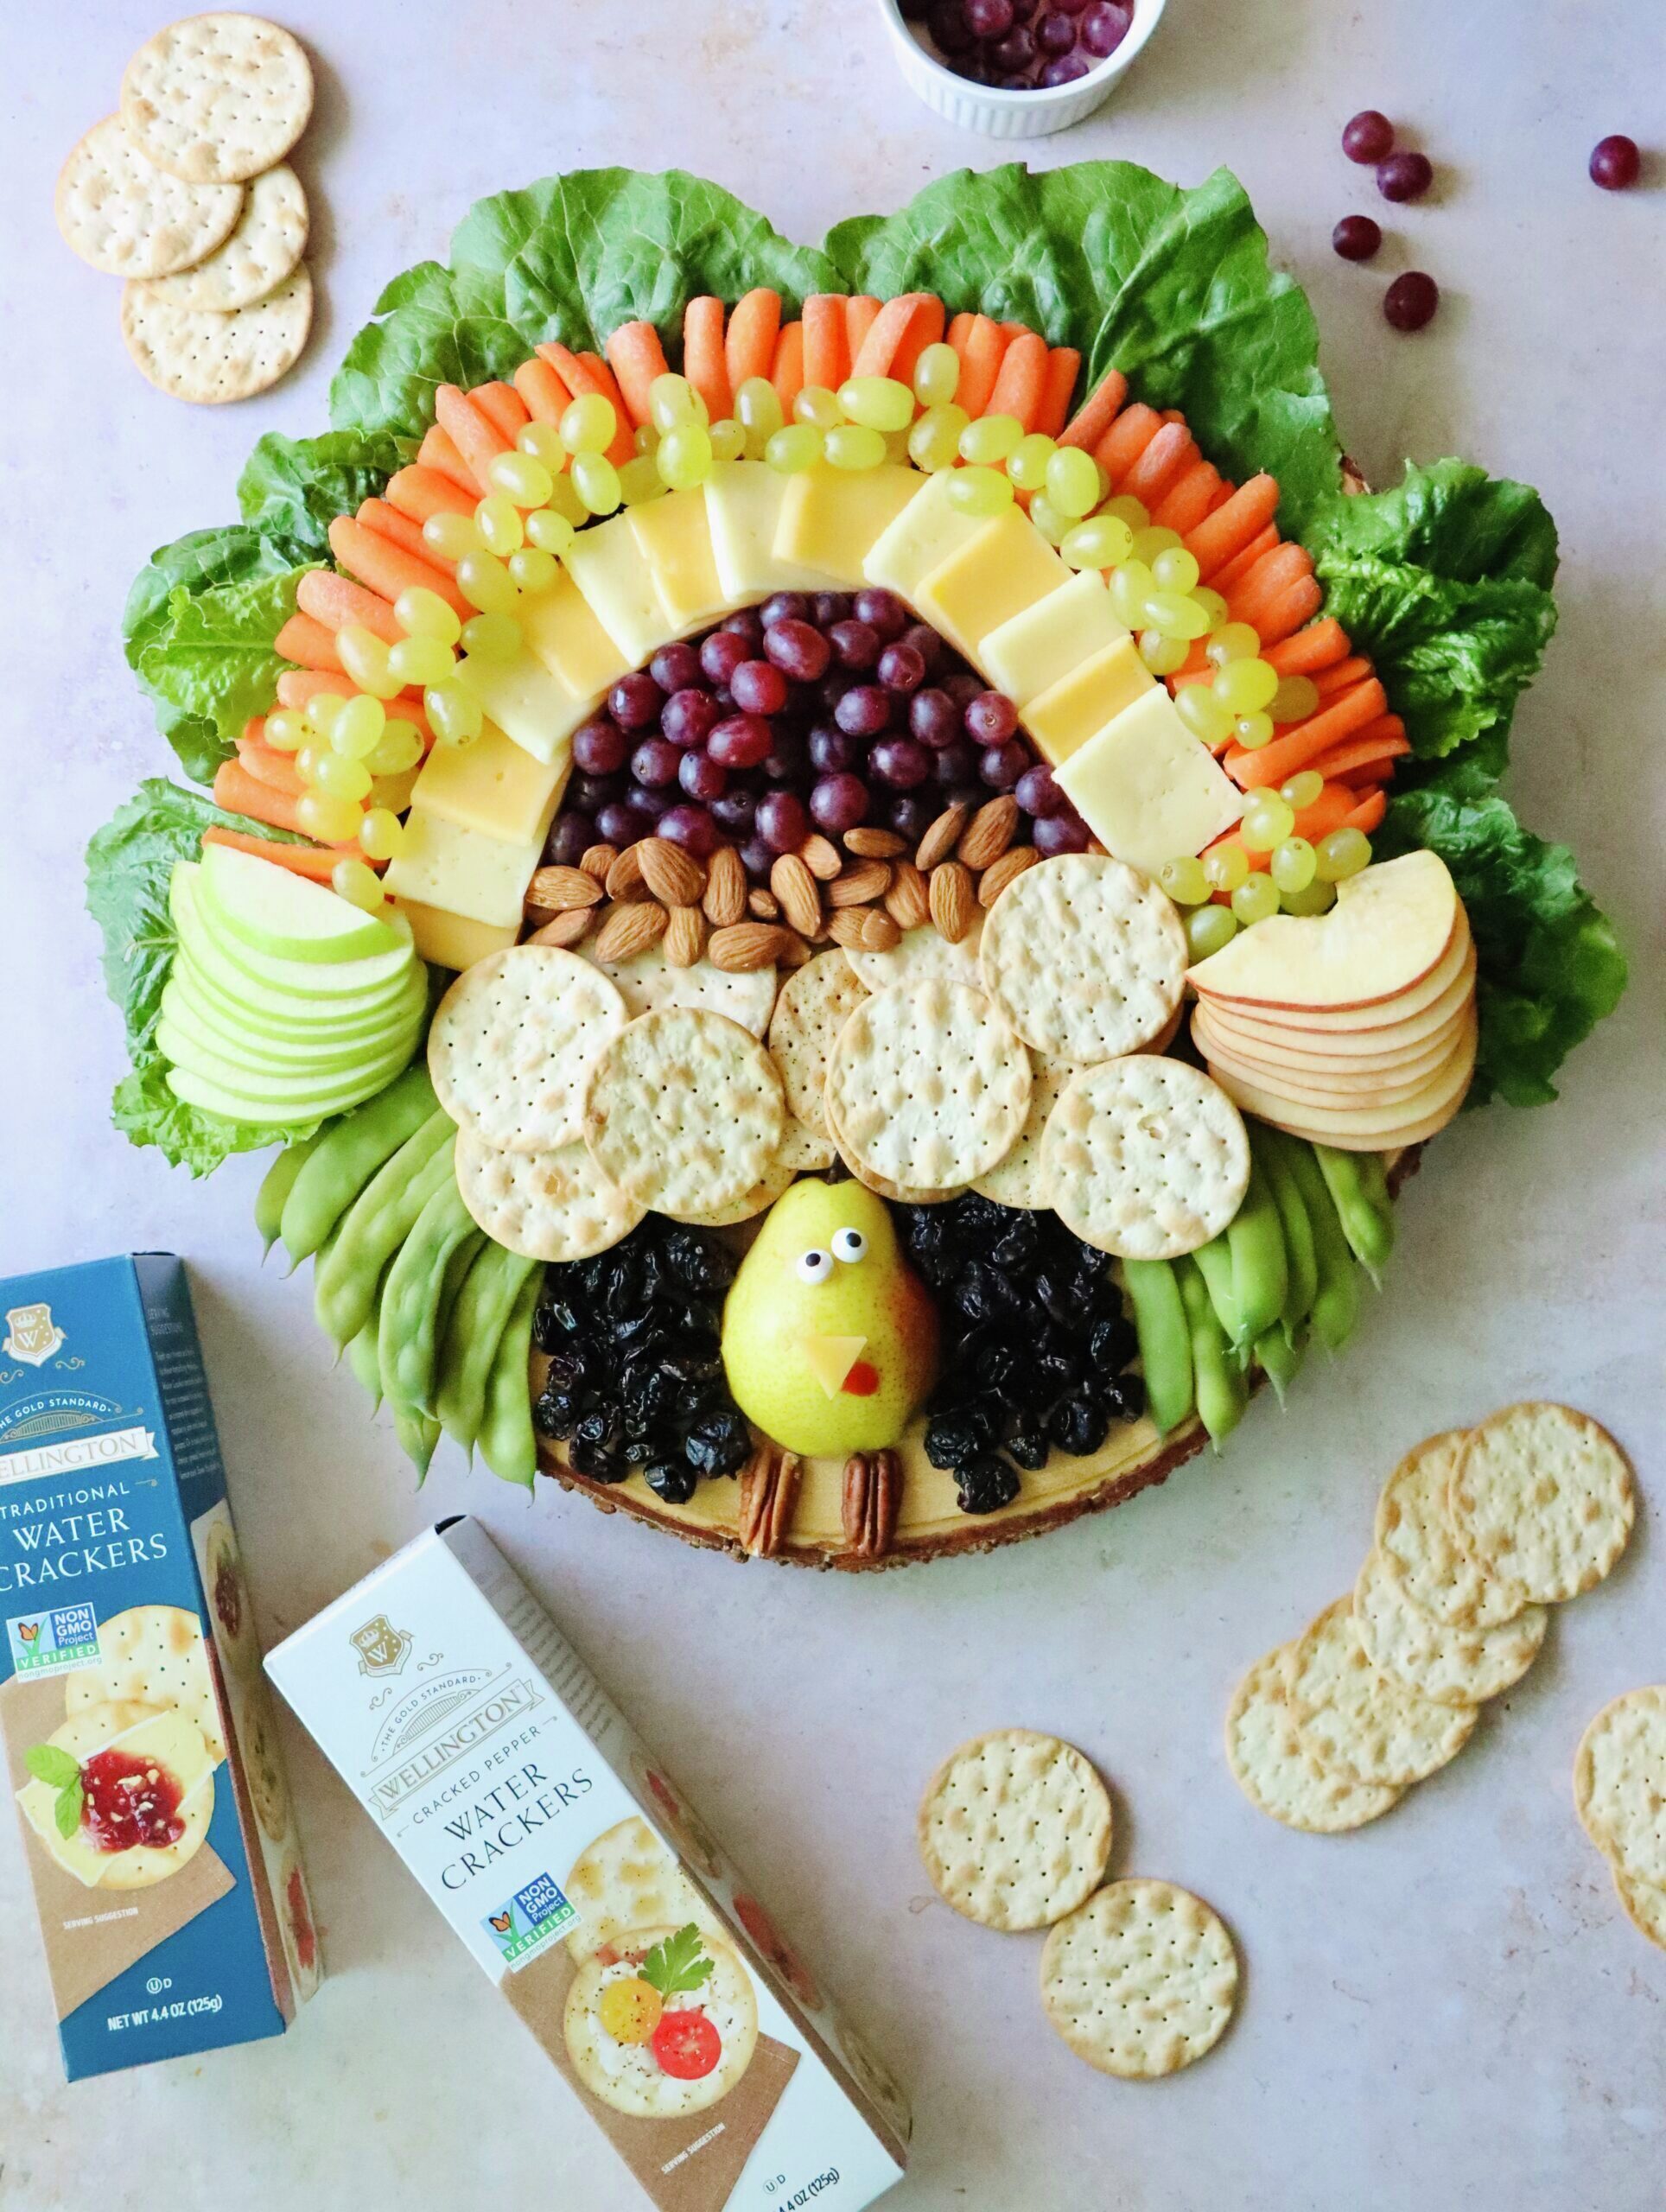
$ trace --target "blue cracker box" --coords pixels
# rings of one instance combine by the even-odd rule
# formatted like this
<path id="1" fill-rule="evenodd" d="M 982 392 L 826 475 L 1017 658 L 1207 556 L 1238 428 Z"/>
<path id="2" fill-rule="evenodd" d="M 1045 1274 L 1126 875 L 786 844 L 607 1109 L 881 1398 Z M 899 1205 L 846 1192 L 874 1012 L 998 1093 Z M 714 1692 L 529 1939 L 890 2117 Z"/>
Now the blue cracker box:
<path id="1" fill-rule="evenodd" d="M 19 1277 L 0 1286 L 0 1732 L 35 1893 L 67 2071 L 71 2080 L 282 2033 L 319 1979 L 316 1936 L 245 1583 L 225 1494 L 225 1478 L 184 1265 L 173 1255 L 142 1254 Z"/>

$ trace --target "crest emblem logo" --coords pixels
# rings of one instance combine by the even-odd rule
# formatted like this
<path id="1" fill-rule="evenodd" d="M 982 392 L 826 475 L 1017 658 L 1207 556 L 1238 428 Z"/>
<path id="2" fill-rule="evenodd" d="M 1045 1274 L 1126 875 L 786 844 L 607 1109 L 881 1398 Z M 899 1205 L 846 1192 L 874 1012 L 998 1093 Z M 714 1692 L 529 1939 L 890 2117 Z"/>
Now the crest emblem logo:
<path id="1" fill-rule="evenodd" d="M 372 1676 L 396 1675 L 402 1669 L 414 1641 L 407 1632 L 394 1628 L 385 1614 L 378 1614 L 352 1634 L 348 1640 L 359 1656 L 359 1672 Z"/>
<path id="2" fill-rule="evenodd" d="M 39 1368 L 55 1354 L 66 1340 L 65 1332 L 54 1324 L 49 1304 L 42 1303 L 12 1308 L 5 1316 L 9 1331 L 0 1348 L 8 1357 Z"/>

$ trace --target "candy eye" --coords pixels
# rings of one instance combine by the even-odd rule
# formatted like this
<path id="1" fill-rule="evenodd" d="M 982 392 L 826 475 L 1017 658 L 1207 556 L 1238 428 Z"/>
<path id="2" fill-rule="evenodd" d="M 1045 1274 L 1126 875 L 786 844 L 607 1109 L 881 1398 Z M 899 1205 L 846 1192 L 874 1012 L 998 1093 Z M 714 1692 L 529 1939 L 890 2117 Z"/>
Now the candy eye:
<path id="1" fill-rule="evenodd" d="M 865 1236 L 855 1228 L 845 1227 L 836 1231 L 832 1240 L 832 1251 L 835 1258 L 843 1262 L 854 1263 L 862 1259 L 867 1249 Z"/>
<path id="2" fill-rule="evenodd" d="M 833 1260 L 830 1252 L 813 1247 L 801 1255 L 797 1262 L 797 1273 L 800 1280 L 809 1284 L 819 1284 L 826 1281 L 833 1271 Z"/>

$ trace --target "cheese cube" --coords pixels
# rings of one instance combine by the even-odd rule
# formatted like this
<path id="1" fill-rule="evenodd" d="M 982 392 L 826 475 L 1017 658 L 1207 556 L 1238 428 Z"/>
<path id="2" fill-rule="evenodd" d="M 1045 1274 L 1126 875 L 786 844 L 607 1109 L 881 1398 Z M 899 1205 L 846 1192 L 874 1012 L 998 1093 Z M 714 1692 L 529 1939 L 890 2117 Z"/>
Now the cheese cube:
<path id="1" fill-rule="evenodd" d="M 1108 591 L 1098 572 L 1084 569 L 1045 598 L 1040 599 L 988 633 L 980 645 L 980 664 L 989 679 L 1021 710 L 1047 688 L 1071 674 L 1091 656 L 1128 637 L 1129 632 L 1111 610 Z"/>
<path id="2" fill-rule="evenodd" d="M 457 677 L 479 701 L 486 715 L 511 739 L 542 763 L 552 763 L 571 732 L 588 715 L 594 702 L 574 694 L 524 645 L 512 657 L 501 659 L 467 655 L 458 664 Z"/>
<path id="3" fill-rule="evenodd" d="M 436 745 L 417 774 L 411 798 L 427 812 L 510 843 L 544 838 L 567 777 L 571 755 L 564 747 L 557 761 L 544 764 L 511 740 L 494 724 L 488 722 L 476 741 L 465 747 Z"/>
<path id="4" fill-rule="evenodd" d="M 1069 581 L 1071 572 L 1021 510 L 1014 505 L 984 524 L 979 532 L 919 582 L 913 595 L 917 612 L 965 657 L 976 663 L 982 640 L 1012 617 L 1055 593 Z"/>
<path id="5" fill-rule="evenodd" d="M 831 588 L 834 580 L 823 571 L 780 557 L 774 550 L 779 518 L 791 479 L 760 461 L 735 461 L 715 467 L 704 488 L 715 565 L 728 604 L 732 609 L 750 605 L 779 590 L 812 591 Z"/>
<path id="6" fill-rule="evenodd" d="M 1154 688 L 1154 680 L 1140 658 L 1131 637 L 1126 635 L 1095 653 L 1033 699 L 1023 711 L 1024 724 L 1048 760 L 1058 767 L 1123 709 Z"/>
<path id="7" fill-rule="evenodd" d="M 716 569 L 703 486 L 667 493 L 626 511 L 626 518 L 669 616 L 679 632 L 689 631 L 716 620 L 729 607 Z"/>
<path id="8" fill-rule="evenodd" d="M 913 468 L 886 463 L 867 471 L 843 471 L 823 465 L 787 477 L 775 539 L 775 552 L 783 559 L 826 573 L 849 588 L 863 582 L 862 563 L 879 537 L 922 488 L 925 479 Z"/>
<path id="9" fill-rule="evenodd" d="M 410 922 L 417 954 L 431 964 L 461 972 L 478 961 L 517 943 L 519 925 L 490 925 L 410 899 L 397 902 Z"/>
<path id="10" fill-rule="evenodd" d="M 955 505 L 947 494 L 956 472 L 947 469 L 927 477 L 922 488 L 876 540 L 863 563 L 862 575 L 867 582 L 893 590 L 912 602 L 920 581 L 983 530 L 989 518 L 969 515 Z"/>
<path id="11" fill-rule="evenodd" d="M 390 863 L 383 880 L 388 893 L 499 928 L 519 925 L 526 888 L 542 855 L 544 838 L 512 842 L 486 836 L 414 805 L 406 819 L 401 851 Z"/>
<path id="12" fill-rule="evenodd" d="M 595 700 L 635 665 L 607 632 L 569 574 L 563 569 L 550 589 L 523 600 L 517 612 L 527 647 L 575 696 Z"/>
<path id="13" fill-rule="evenodd" d="M 1205 746 L 1185 728 L 1166 690 L 1154 686 L 1067 760 L 1057 772 L 1057 780 L 1092 832 L 1113 855 L 1153 875 L 1170 858 L 1197 855 L 1241 817 L 1246 797 L 1223 772 Z"/>
<path id="14" fill-rule="evenodd" d="M 567 569 L 602 626 L 620 649 L 632 670 L 643 665 L 660 645 L 677 635 L 677 627 L 657 590 L 652 572 L 644 560 L 627 512 L 581 531 L 562 557 Z"/>

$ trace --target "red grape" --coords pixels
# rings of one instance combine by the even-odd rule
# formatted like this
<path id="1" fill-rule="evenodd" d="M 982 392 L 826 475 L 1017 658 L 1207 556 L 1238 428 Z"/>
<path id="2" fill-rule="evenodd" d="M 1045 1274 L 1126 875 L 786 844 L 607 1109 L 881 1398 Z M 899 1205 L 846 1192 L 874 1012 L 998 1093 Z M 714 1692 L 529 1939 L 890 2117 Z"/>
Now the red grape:
<path id="1" fill-rule="evenodd" d="M 976 699 L 982 696 L 986 687 L 982 678 L 969 669 L 957 669 L 948 676 L 942 687 L 963 712 Z"/>
<path id="2" fill-rule="evenodd" d="M 555 825 L 546 844 L 546 860 L 550 865 L 576 866 L 586 850 L 597 841 L 594 824 L 587 816 L 575 811 L 563 814 Z"/>
<path id="3" fill-rule="evenodd" d="M 811 622 L 824 631 L 849 618 L 851 612 L 850 594 L 835 591 L 821 591 L 811 595 L 810 612 Z"/>
<path id="4" fill-rule="evenodd" d="M 1011 28 L 1014 18 L 1011 0 L 963 0 L 963 16 L 967 27 L 976 38 L 982 40 L 1000 40 Z"/>
<path id="5" fill-rule="evenodd" d="M 1017 728 L 1017 715 L 1011 701 L 1000 692 L 987 690 L 979 692 L 964 708 L 964 726 L 969 735 L 981 746 L 1001 746 L 1014 736 Z"/>
<path id="6" fill-rule="evenodd" d="M 914 646 L 900 641 L 887 647 L 881 656 L 876 671 L 882 685 L 890 691 L 905 694 L 915 692 L 924 682 L 926 671 L 924 658 Z"/>
<path id="7" fill-rule="evenodd" d="M 755 817 L 757 836 L 776 854 L 796 851 L 810 833 L 810 821 L 803 801 L 792 792 L 773 790 L 759 801 Z"/>
<path id="8" fill-rule="evenodd" d="M 754 836 L 745 841 L 741 849 L 741 856 L 747 873 L 755 882 L 767 880 L 776 855 L 774 849 L 760 836 Z"/>
<path id="9" fill-rule="evenodd" d="M 976 747 L 963 736 L 958 736 L 936 752 L 933 772 L 937 782 L 944 788 L 976 782 L 978 754 Z"/>
<path id="10" fill-rule="evenodd" d="M 701 668 L 707 678 L 715 684 L 727 684 L 735 668 L 750 657 L 747 640 L 724 626 L 708 636 L 699 649 Z"/>
<path id="11" fill-rule="evenodd" d="M 652 790 L 671 784 L 676 779 L 682 755 L 675 746 L 661 736 L 643 740 L 631 756 L 631 772 L 644 789 Z"/>
<path id="12" fill-rule="evenodd" d="M 833 710 L 838 727 L 852 736 L 865 738 L 877 736 L 890 725 L 892 708 L 890 695 L 879 684 L 857 684 L 844 693 Z"/>
<path id="13" fill-rule="evenodd" d="M 678 771 L 678 784 L 689 798 L 708 804 L 722 796 L 727 788 L 728 778 L 726 770 L 709 753 L 688 753 L 682 756 Z"/>
<path id="14" fill-rule="evenodd" d="M 932 756 L 926 748 L 910 737 L 887 738 L 874 747 L 868 757 L 868 772 L 874 779 L 887 787 L 899 790 L 910 790 L 922 783 L 932 772 Z"/>
<path id="15" fill-rule="evenodd" d="M 819 723 L 811 728 L 808 739 L 808 751 L 811 766 L 819 773 L 827 775 L 836 774 L 855 766 L 861 750 L 858 741 L 837 728 L 836 724 Z"/>
<path id="16" fill-rule="evenodd" d="M 575 810 L 593 815 L 607 804 L 624 798 L 625 778 L 620 774 L 593 776 L 575 772 L 568 787 L 567 796 Z"/>
<path id="17" fill-rule="evenodd" d="M 842 666 L 857 671 L 864 671 L 874 666 L 881 653 L 881 640 L 870 625 L 854 620 L 845 620 L 834 623 L 826 633 L 835 656 Z"/>
<path id="18" fill-rule="evenodd" d="M 735 612 L 727 617 L 720 626 L 723 631 L 743 639 L 752 651 L 745 657 L 750 657 L 760 648 L 763 638 L 764 626 L 760 611 L 754 607 Z"/>
<path id="19" fill-rule="evenodd" d="M 602 807 L 596 817 L 595 825 L 598 838 L 621 849 L 633 842 L 641 833 L 641 820 L 633 810 L 621 802 L 615 801 Z"/>
<path id="20" fill-rule="evenodd" d="M 861 778 L 853 773 L 843 772 L 824 777 L 813 786 L 810 798 L 810 812 L 817 825 L 830 835 L 839 835 L 859 825 L 866 817 L 869 804 L 869 791 Z"/>
<path id="21" fill-rule="evenodd" d="M 652 825 L 673 804 L 672 792 L 661 789 L 651 789 L 639 785 L 632 785 L 626 795 L 626 805 L 639 822 L 636 836 L 645 834 L 642 823 Z"/>
<path id="22" fill-rule="evenodd" d="M 1342 218 L 1332 231 L 1332 246 L 1338 255 L 1349 261 L 1364 262 L 1373 257 L 1381 246 L 1383 234 L 1377 223 L 1368 216 L 1355 214 Z"/>
<path id="23" fill-rule="evenodd" d="M 825 673 L 832 657 L 832 647 L 822 633 L 800 617 L 786 614 L 779 616 L 764 632 L 763 650 L 770 664 L 781 673 L 799 682 L 815 682 Z"/>
<path id="24" fill-rule="evenodd" d="M 939 810 L 936 798 L 924 798 L 914 792 L 904 792 L 891 798 L 886 809 L 886 825 L 911 842 L 918 842 Z"/>
<path id="25" fill-rule="evenodd" d="M 718 841 L 713 819 L 703 805 L 680 804 L 670 808 L 658 822 L 656 835 L 681 846 L 696 859 L 706 859 L 713 852 Z"/>
<path id="26" fill-rule="evenodd" d="M 1382 195 L 1391 201 L 1401 202 L 1419 199 L 1427 192 L 1433 181 L 1434 169 L 1427 156 L 1420 152 L 1404 151 L 1391 154 L 1379 164 L 1377 172 L 1377 188 Z"/>
<path id="27" fill-rule="evenodd" d="M 1035 60 L 1034 41 L 1030 33 L 1023 28 L 1014 28 L 994 49 L 994 60 L 1002 73 L 1021 78 Z"/>
<path id="28" fill-rule="evenodd" d="M 1079 54 L 1072 52 L 1048 61 L 1041 73 L 1039 81 L 1041 86 L 1050 88 L 1078 80 L 1089 73 L 1091 63 Z"/>
<path id="29" fill-rule="evenodd" d="M 675 691 L 666 702 L 660 718 L 661 734 L 684 750 L 696 748 L 703 743 L 721 717 L 721 709 L 714 695 L 709 690 L 690 687 Z"/>
<path id="30" fill-rule="evenodd" d="M 575 767 L 587 775 L 601 776 L 612 774 L 623 767 L 627 750 L 626 741 L 619 728 L 609 719 L 599 715 L 582 724 L 572 737 L 572 756 Z"/>
<path id="31" fill-rule="evenodd" d="M 788 692 L 787 677 L 768 660 L 754 659 L 740 663 L 728 682 L 734 705 L 744 713 L 767 715 L 777 714 L 786 705 Z"/>
<path id="32" fill-rule="evenodd" d="M 1070 53 L 1075 45 L 1076 30 L 1073 20 L 1055 6 L 1040 16 L 1035 26 L 1035 40 L 1039 50 L 1048 56 L 1058 57 Z"/>
<path id="33" fill-rule="evenodd" d="M 900 641 L 911 645 L 919 652 L 925 664 L 928 677 L 935 675 L 942 668 L 947 650 L 943 639 L 927 624 L 916 622 L 906 626 L 901 633 Z"/>
<path id="34" fill-rule="evenodd" d="M 809 611 L 808 601 L 803 594 L 792 591 L 783 591 L 772 594 L 758 611 L 758 618 L 766 631 L 780 622 L 788 621 L 803 622 Z"/>
<path id="35" fill-rule="evenodd" d="M 856 593 L 853 610 L 855 619 L 867 623 L 885 643 L 898 639 L 908 625 L 908 613 L 902 601 L 891 591 L 880 588 L 868 588 Z"/>
<path id="36" fill-rule="evenodd" d="M 709 810 L 721 829 L 734 841 L 743 842 L 752 832 L 757 802 L 757 794 L 750 790 L 733 786 L 711 804 Z"/>
<path id="37" fill-rule="evenodd" d="M 718 721 L 706 741 L 711 756 L 725 770 L 747 770 L 760 766 L 767 759 L 774 742 L 774 733 L 769 721 L 755 715 L 740 714 Z"/>
<path id="38" fill-rule="evenodd" d="M 693 646 L 682 641 L 662 646 L 650 660 L 648 672 L 664 693 L 673 694 L 697 684 L 701 672 L 699 657 Z"/>
<path id="39" fill-rule="evenodd" d="M 1589 177 L 1601 188 L 1612 191 L 1627 188 L 1636 182 L 1641 171 L 1641 155 L 1636 142 L 1622 134 L 1613 134 L 1601 139 L 1591 153 L 1588 168 Z"/>
<path id="40" fill-rule="evenodd" d="M 953 55 L 968 52 L 975 42 L 974 34 L 966 21 L 961 0 L 938 0 L 931 11 L 930 24 L 932 39 L 945 55 Z"/>
<path id="41" fill-rule="evenodd" d="M 1079 817 L 1072 810 L 1036 820 L 1032 840 L 1037 850 L 1044 858 L 1085 851 L 1089 842 L 1089 832 Z"/>
<path id="42" fill-rule="evenodd" d="M 1366 166 L 1384 160 L 1393 150 L 1395 132 L 1393 124 L 1381 111 L 1369 109 L 1356 113 L 1345 126 L 1341 141 L 1343 152 L 1350 161 Z"/>
<path id="43" fill-rule="evenodd" d="M 774 728 L 772 750 L 763 764 L 763 772 L 773 783 L 792 783 L 802 779 L 810 772 L 807 741 L 798 731 L 778 724 Z"/>
<path id="44" fill-rule="evenodd" d="M 1014 788 L 1014 794 L 1021 809 L 1031 817 L 1039 820 L 1052 815 L 1069 804 L 1056 783 L 1052 768 L 1044 763 L 1036 763 L 1029 766 L 1020 778 Z"/>
<path id="45" fill-rule="evenodd" d="M 653 677 L 644 671 L 620 677 L 609 693 L 608 708 L 614 720 L 624 731 L 635 731 L 648 728 L 658 721 L 665 697 Z"/>
<path id="46" fill-rule="evenodd" d="M 1014 739 L 1005 743 L 989 746 L 982 754 L 977 766 L 981 781 L 992 790 L 1002 792 L 1013 790 L 1032 762 L 1027 747 L 1021 742 Z"/>
<path id="47" fill-rule="evenodd" d="M 1439 289 L 1434 279 L 1422 271 L 1407 271 L 1394 280 L 1383 296 L 1383 315 L 1392 327 L 1402 332 L 1414 332 L 1425 327 L 1433 319 L 1439 303 Z"/>
<path id="48" fill-rule="evenodd" d="M 1117 0 L 1091 0 L 1083 16 L 1079 41 L 1080 47 L 1097 59 L 1110 55 L 1121 43 L 1131 25 L 1131 12 L 1126 5 L 1117 3 Z"/>

